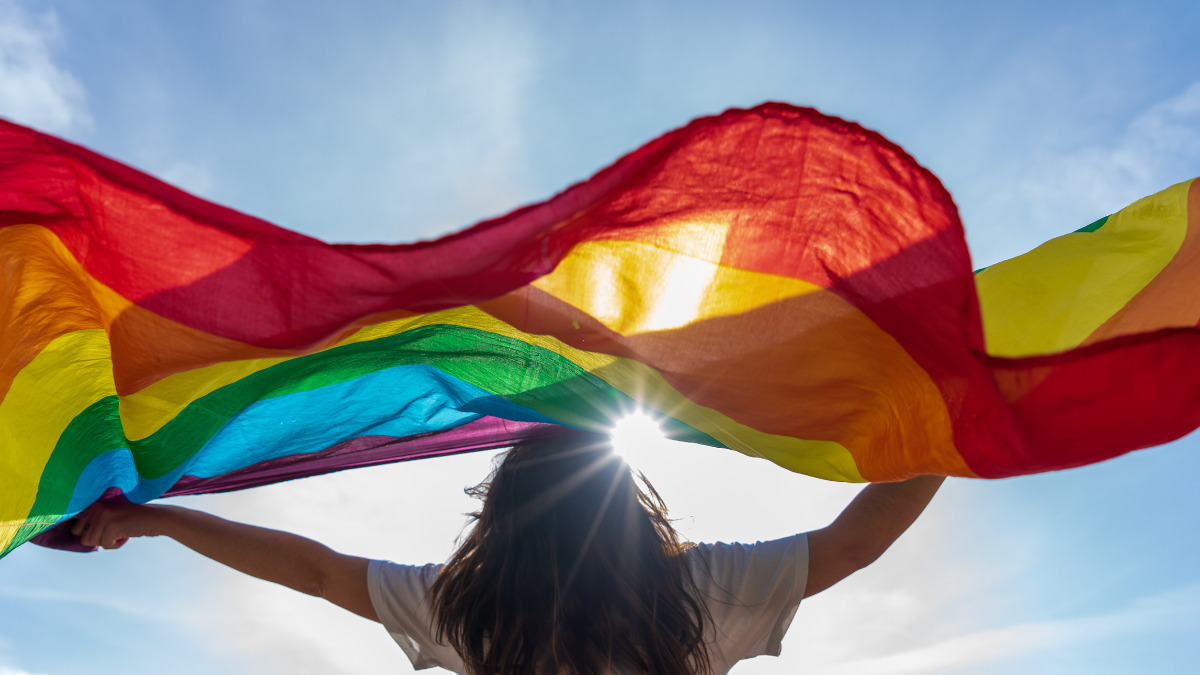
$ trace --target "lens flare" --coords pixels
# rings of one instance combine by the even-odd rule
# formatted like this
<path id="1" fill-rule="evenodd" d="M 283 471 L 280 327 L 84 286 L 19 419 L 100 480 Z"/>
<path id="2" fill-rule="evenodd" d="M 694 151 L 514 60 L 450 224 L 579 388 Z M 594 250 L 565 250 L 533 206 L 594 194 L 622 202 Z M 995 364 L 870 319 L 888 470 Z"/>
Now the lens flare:
<path id="1" fill-rule="evenodd" d="M 657 421 L 643 410 L 638 409 L 615 421 L 610 432 L 614 452 L 636 470 L 643 468 L 643 462 L 639 460 L 648 452 L 652 452 L 654 447 L 663 445 L 668 442 Z"/>

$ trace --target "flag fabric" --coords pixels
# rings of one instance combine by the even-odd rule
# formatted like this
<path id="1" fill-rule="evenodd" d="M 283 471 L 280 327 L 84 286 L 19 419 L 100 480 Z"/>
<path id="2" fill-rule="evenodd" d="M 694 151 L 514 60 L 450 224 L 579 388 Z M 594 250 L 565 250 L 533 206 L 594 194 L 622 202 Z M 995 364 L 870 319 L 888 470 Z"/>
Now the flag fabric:
<path id="1" fill-rule="evenodd" d="M 663 135 L 553 198 L 434 241 L 397 245 L 327 244 L 208 202 L 74 144 L 5 122 L 0 127 L 0 551 L 31 540 L 69 547 L 61 523 L 106 494 L 144 503 L 159 496 L 230 490 L 352 467 L 503 446 L 529 439 L 605 429 L 630 410 L 650 410 L 673 438 L 737 450 L 813 476 L 844 481 L 889 481 L 926 473 L 996 478 L 1081 465 L 1177 438 L 1200 425 L 1199 182 L 1182 183 L 1022 256 L 974 274 L 955 205 L 937 178 L 881 135 L 806 108 L 766 104 L 702 119 Z"/>

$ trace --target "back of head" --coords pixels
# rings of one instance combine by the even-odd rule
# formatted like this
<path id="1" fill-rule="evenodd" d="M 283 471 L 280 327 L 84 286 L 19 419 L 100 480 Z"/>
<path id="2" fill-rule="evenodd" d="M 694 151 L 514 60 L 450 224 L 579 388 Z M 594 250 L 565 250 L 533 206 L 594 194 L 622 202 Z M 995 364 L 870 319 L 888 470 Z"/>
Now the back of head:
<path id="1" fill-rule="evenodd" d="M 708 671 L 703 638 L 705 612 L 660 498 L 648 484 L 641 490 L 628 467 L 603 441 L 593 436 L 530 443 L 510 449 L 487 482 L 472 490 L 485 500 L 474 527 L 432 587 L 438 636 L 456 648 L 473 675 L 490 675 L 629 672 L 690 674 Z"/>

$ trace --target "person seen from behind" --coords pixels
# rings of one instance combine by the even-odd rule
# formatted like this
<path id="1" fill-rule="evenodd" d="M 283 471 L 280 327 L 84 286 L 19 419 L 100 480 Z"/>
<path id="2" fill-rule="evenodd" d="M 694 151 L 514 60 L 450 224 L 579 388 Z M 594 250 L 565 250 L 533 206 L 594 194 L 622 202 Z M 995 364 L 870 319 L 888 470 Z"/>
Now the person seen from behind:
<path id="1" fill-rule="evenodd" d="M 468 491 L 484 500 L 472 528 L 446 564 L 411 566 L 345 555 L 298 535 L 228 521 L 206 513 L 169 505 L 96 504 L 78 517 L 72 528 L 85 545 L 116 549 L 135 536 L 166 536 L 238 571 L 322 598 L 373 621 L 381 622 L 418 670 L 436 666 L 467 675 L 701 675 L 726 673 L 743 658 L 779 654 L 781 641 L 802 599 L 821 592 L 874 561 L 914 522 L 940 486 L 944 478 L 925 475 L 902 482 L 867 485 L 826 528 L 773 541 L 750 544 L 688 544 L 679 540 L 657 491 L 596 436 L 583 436 L 519 444 L 502 455 L 489 479 Z"/>

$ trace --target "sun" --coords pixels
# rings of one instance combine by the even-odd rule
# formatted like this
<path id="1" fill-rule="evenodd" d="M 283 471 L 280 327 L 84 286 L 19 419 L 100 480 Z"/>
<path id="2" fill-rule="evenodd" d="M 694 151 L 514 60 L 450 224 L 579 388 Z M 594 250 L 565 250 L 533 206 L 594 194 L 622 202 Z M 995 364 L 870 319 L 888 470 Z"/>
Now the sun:
<path id="1" fill-rule="evenodd" d="M 637 470 L 644 464 L 641 460 L 645 454 L 668 442 L 657 421 L 644 410 L 638 409 L 615 421 L 610 432 L 614 452 Z"/>

